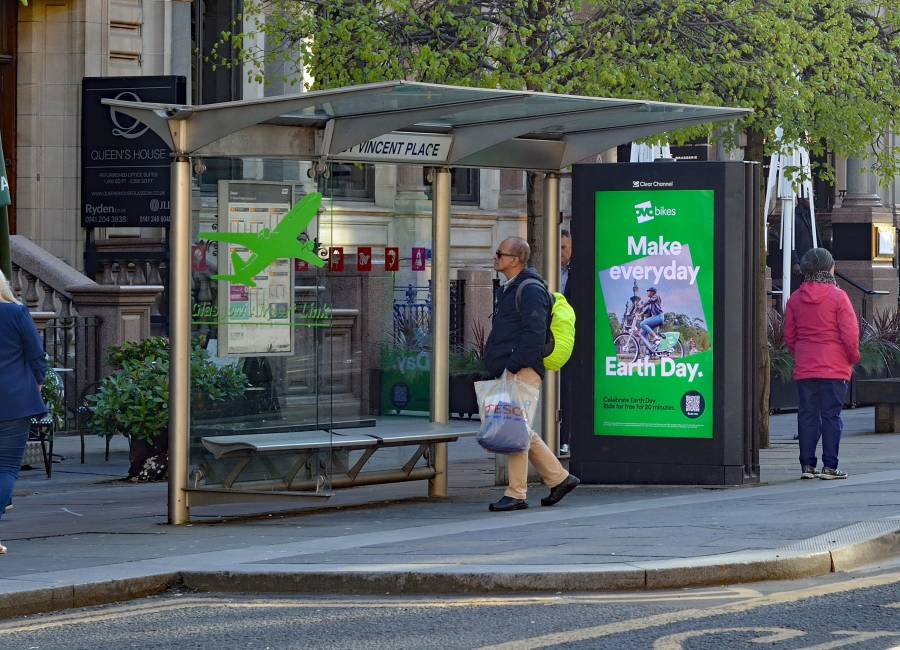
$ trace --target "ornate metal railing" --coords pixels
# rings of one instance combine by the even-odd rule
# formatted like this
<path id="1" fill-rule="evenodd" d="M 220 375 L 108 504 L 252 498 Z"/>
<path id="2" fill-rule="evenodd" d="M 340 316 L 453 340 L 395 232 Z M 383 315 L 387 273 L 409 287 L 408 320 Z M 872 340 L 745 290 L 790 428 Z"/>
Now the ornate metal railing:
<path id="1" fill-rule="evenodd" d="M 432 289 L 430 280 L 428 286 L 417 286 L 410 284 L 405 287 L 394 287 L 395 295 L 393 309 L 394 335 L 396 342 L 408 345 L 430 341 L 432 324 Z M 465 312 L 465 280 L 450 280 L 450 346 L 462 346 L 464 342 Z"/>
<path id="2" fill-rule="evenodd" d="M 48 319 L 42 330 L 44 349 L 48 356 L 50 365 L 61 379 L 63 387 L 64 424 L 57 428 L 57 432 L 76 431 L 82 426 L 79 420 L 79 409 L 83 404 L 84 397 L 94 389 L 101 378 L 100 318 L 96 317 L 67 316 Z"/>

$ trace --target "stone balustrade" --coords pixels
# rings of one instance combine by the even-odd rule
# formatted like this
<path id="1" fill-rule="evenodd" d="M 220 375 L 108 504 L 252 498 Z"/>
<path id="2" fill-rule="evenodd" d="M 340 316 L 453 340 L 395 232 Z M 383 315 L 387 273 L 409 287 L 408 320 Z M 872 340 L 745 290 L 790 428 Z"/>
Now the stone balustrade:
<path id="1" fill-rule="evenodd" d="M 28 307 L 36 321 L 42 328 L 52 319 L 66 326 L 53 328 L 54 337 L 67 337 L 72 340 L 45 342 L 49 349 L 76 350 L 76 327 L 70 327 L 78 317 L 89 318 L 100 331 L 98 339 L 104 348 L 121 345 L 125 341 L 145 339 L 150 336 L 152 316 L 164 289 L 161 281 L 160 262 L 134 262 L 126 258 L 110 260 L 109 277 L 111 284 L 100 284 L 81 273 L 23 236 L 11 236 L 12 277 L 11 282 L 14 291 Z M 81 354 L 94 359 L 96 350 L 84 350 Z M 101 362 L 101 377 L 111 370 Z M 69 367 L 67 358 L 56 361 Z M 100 357 L 105 359 L 105 352 L 101 350 Z"/>
<path id="2" fill-rule="evenodd" d="M 96 285 L 96 283 L 75 269 L 23 236 L 14 234 L 10 239 L 12 270 L 11 284 L 14 290 L 31 311 L 55 312 L 59 317 L 77 316 L 77 309 L 73 303 L 69 288 L 74 287 Z"/>

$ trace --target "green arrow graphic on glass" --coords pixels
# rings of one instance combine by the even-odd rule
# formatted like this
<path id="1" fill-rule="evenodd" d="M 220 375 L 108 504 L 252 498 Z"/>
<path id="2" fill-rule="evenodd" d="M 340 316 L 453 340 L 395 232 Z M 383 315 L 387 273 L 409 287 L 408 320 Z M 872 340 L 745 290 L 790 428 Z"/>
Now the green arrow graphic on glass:
<path id="1" fill-rule="evenodd" d="M 245 262 L 236 251 L 231 253 L 232 275 L 213 275 L 212 279 L 229 281 L 233 284 L 256 287 L 253 278 L 264 270 L 277 259 L 296 258 L 320 268 L 325 265 L 328 255 L 328 250 L 321 247 L 317 249 L 315 241 L 311 240 L 303 242 L 297 239 L 302 234 L 318 212 L 322 197 L 321 193 L 313 193 L 306 196 L 286 213 L 274 230 L 264 229 L 257 233 L 200 232 L 197 237 L 202 240 L 223 242 L 242 246 L 252 251 L 252 254 Z"/>

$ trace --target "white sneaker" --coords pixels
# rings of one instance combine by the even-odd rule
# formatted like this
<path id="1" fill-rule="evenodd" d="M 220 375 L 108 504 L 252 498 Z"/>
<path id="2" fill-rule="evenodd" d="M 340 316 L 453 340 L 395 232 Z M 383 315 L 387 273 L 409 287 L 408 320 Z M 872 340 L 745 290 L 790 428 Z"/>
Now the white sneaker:
<path id="1" fill-rule="evenodd" d="M 820 477 L 820 473 L 815 466 L 803 466 L 802 468 L 801 479 L 814 479 Z"/>
<path id="2" fill-rule="evenodd" d="M 567 444 L 562 444 L 561 446 L 560 444 L 559 452 L 560 456 L 568 456 L 570 453 L 569 445 Z"/>
<path id="3" fill-rule="evenodd" d="M 839 469 L 834 469 L 825 467 L 827 468 L 823 468 L 819 475 L 819 479 L 830 480 L 841 479 L 845 479 L 849 476 L 847 473 Z"/>

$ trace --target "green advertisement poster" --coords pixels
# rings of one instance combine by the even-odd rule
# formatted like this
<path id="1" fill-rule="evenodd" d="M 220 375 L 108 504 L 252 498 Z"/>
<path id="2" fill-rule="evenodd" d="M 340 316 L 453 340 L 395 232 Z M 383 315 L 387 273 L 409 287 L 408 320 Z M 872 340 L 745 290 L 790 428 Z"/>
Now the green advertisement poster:
<path id="1" fill-rule="evenodd" d="M 644 191 L 598 191 L 595 196 L 597 290 L 596 294 L 594 435 L 681 438 L 713 438 L 713 384 L 714 191 L 710 190 L 648 190 Z"/>

